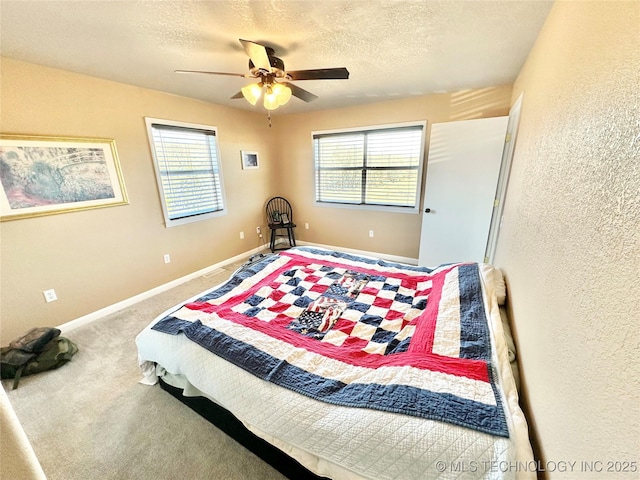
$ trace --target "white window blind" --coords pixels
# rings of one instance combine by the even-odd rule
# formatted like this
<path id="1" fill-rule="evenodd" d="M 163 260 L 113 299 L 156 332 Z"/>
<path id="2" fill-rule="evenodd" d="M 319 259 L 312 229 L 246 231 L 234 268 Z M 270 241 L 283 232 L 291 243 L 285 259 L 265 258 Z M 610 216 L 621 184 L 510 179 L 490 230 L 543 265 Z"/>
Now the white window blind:
<path id="1" fill-rule="evenodd" d="M 407 126 L 380 128 L 352 131 L 325 133 L 319 132 L 313 134 L 315 165 L 315 182 L 316 202 L 367 206 L 376 206 L 406 208 L 416 210 L 418 205 L 424 146 L 423 140 L 424 124 L 415 124 Z"/>
<path id="2" fill-rule="evenodd" d="M 195 128 L 177 124 L 160 123 L 147 118 L 149 133 L 153 148 L 156 171 L 159 185 L 162 195 L 165 218 L 168 226 L 208 218 L 213 214 L 224 212 L 224 198 L 218 149 L 215 129 Z"/>

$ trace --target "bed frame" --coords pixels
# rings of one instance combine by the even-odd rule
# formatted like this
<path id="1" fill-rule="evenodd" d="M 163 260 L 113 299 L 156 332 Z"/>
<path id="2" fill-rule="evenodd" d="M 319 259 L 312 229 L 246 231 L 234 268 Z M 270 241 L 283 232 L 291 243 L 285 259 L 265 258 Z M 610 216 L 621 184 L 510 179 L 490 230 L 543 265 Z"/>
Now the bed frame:
<path id="1" fill-rule="evenodd" d="M 243 446 L 291 480 L 298 480 L 302 478 L 310 480 L 330 480 L 326 477 L 320 477 L 304 467 L 297 461 L 274 446 L 270 444 L 247 429 L 232 413 L 205 397 L 192 397 L 183 395 L 183 390 L 167 383 L 159 378 L 161 388 L 203 417 Z"/>

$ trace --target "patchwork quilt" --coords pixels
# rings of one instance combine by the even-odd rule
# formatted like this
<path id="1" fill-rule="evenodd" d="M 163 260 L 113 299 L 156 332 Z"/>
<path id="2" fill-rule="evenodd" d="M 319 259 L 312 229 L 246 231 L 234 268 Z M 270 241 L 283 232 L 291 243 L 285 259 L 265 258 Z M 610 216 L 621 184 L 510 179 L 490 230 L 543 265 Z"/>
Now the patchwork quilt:
<path id="1" fill-rule="evenodd" d="M 509 436 L 503 405 L 496 385 L 491 343 L 478 264 L 445 265 L 433 270 L 320 249 L 298 247 L 267 258 L 235 274 L 228 282 L 169 314 L 154 325 L 153 330 L 174 335 L 181 334 L 222 358 L 265 380 L 318 400 L 339 405 L 374 409 L 442 421 L 503 437 Z"/>

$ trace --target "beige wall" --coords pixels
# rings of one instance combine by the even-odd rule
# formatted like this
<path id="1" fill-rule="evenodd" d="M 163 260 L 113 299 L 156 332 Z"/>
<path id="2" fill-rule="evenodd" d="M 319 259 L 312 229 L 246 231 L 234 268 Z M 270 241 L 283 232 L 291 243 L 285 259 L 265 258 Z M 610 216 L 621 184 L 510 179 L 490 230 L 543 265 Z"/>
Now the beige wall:
<path id="1" fill-rule="evenodd" d="M 3 222 L 0 226 L 1 244 L 1 339 L 3 345 L 30 327 L 62 324 L 258 246 L 255 226 L 263 224 L 264 204 L 269 195 L 276 166 L 274 143 L 264 115 L 210 104 L 140 88 L 2 58 L 0 93 L 0 130 L 4 133 L 114 138 L 116 144 L 130 201 L 130 205 Z M 144 120 L 146 116 L 217 126 L 223 166 L 228 212 L 227 216 L 165 229 Z M 259 150 L 261 165 L 259 170 L 241 170 L 240 149 Z M 42 290 L 56 289 L 59 300 L 48 304 L 44 302 Z M 171 264 L 164 265 L 164 253 L 171 254 Z M 245 240 L 239 240 L 239 231 L 245 231 Z"/>
<path id="2" fill-rule="evenodd" d="M 271 130 L 263 110 L 256 113 L 209 104 L 141 88 L 2 58 L 0 131 L 5 133 L 115 138 L 130 205 L 3 222 L 0 226 L 1 244 L 1 320 L 0 339 L 3 344 L 34 326 L 58 326 L 261 245 L 254 228 L 264 224 L 264 202 L 269 196 L 280 194 L 290 198 L 295 209 L 299 240 L 417 258 L 421 215 L 381 213 L 314 207 L 311 131 L 419 120 L 434 122 L 503 115 L 508 111 L 512 86 L 490 88 L 386 102 L 373 105 L 297 115 L 274 115 Z M 165 229 L 144 122 L 145 116 L 217 126 L 229 214 L 223 217 Z M 260 169 L 242 171 L 239 155 L 241 148 L 260 152 Z M 46 304 L 41 291 L 54 288 L 60 300 Z M 171 254 L 171 264 L 163 264 L 164 253 Z M 368 239 L 368 229 L 376 230 L 374 239 Z M 305 221 L 311 224 L 311 230 L 303 230 Z M 239 240 L 239 231 L 245 231 L 245 240 Z"/>
<path id="3" fill-rule="evenodd" d="M 414 259 L 418 258 L 421 221 L 421 215 L 417 214 L 381 212 L 314 206 L 313 154 L 311 132 L 315 131 L 427 120 L 427 145 L 431 123 L 508 115 L 510 100 L 511 85 L 446 94 L 422 96 L 408 99 L 389 101 L 354 107 L 278 117 L 276 121 L 279 141 L 278 157 L 282 164 L 276 191 L 289 198 L 295 207 L 295 219 L 298 226 L 296 238 L 314 243 L 394 255 Z M 374 230 L 374 237 L 369 239 L 368 230 Z M 304 222 L 310 223 L 309 231 L 304 229 Z"/>
<path id="4" fill-rule="evenodd" d="M 640 443 L 640 369 L 638 364 L 640 312 L 640 101 L 640 2 L 556 2 L 515 85 L 513 99 L 524 91 L 524 103 L 496 260 L 506 274 L 531 425 L 535 427 L 543 461 L 578 461 L 575 473 L 548 472 L 549 478 L 638 478 L 638 473 L 580 473 L 580 462 L 609 461 L 639 461 Z"/>

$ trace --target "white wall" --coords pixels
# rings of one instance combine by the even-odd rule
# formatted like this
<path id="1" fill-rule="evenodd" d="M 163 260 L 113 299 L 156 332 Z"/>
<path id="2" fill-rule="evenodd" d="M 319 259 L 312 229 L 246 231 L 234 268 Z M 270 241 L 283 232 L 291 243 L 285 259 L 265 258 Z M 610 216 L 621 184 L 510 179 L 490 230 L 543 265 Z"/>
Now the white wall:
<path id="1" fill-rule="evenodd" d="M 19 421 L 10 403 L 3 386 L 0 385 L 0 457 L 2 460 L 0 463 L 0 479 L 5 480 L 11 480 L 15 479 L 26 480 L 46 480 L 46 477 Z"/>

